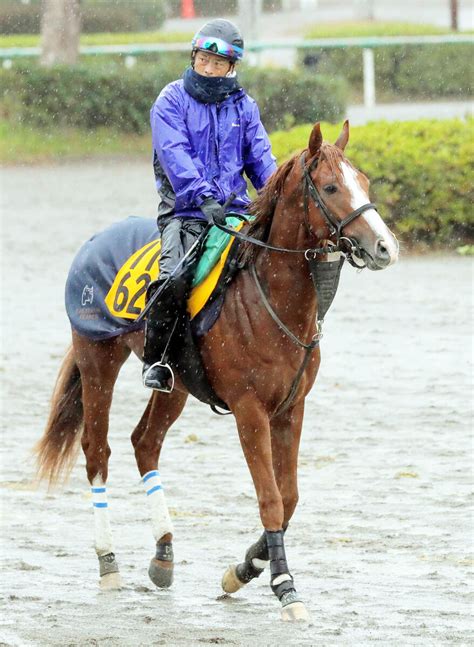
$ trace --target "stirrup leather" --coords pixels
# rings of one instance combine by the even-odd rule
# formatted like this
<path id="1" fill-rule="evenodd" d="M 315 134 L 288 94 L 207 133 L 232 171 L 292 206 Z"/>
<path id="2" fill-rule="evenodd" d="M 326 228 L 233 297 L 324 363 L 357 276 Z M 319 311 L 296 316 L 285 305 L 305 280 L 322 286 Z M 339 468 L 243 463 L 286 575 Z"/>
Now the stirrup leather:
<path id="1" fill-rule="evenodd" d="M 166 393 L 170 393 L 174 390 L 175 380 L 174 373 L 171 367 L 168 363 L 164 364 L 160 362 L 155 362 L 149 366 L 147 370 L 143 374 L 143 382 L 145 386 L 154 390 Z M 171 385 L 163 388 L 149 387 L 146 383 L 147 378 L 151 370 L 156 367 L 163 368 L 167 370 L 169 374 L 168 380 L 171 379 Z"/>

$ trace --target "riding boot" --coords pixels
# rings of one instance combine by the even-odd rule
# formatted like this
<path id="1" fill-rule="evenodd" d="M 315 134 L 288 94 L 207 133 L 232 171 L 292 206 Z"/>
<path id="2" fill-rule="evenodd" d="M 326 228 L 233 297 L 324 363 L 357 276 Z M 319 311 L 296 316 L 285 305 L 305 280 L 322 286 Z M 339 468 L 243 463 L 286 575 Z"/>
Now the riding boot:
<path id="1" fill-rule="evenodd" d="M 164 220 L 159 226 L 161 237 L 160 278 L 149 286 L 148 299 L 166 283 L 165 289 L 154 302 L 149 312 L 147 319 L 143 360 L 143 382 L 146 387 L 167 392 L 172 390 L 174 383 L 173 371 L 168 363 L 168 352 L 172 335 L 181 318 L 186 316 L 186 301 L 193 274 L 193 270 L 198 258 L 197 248 L 184 263 L 180 265 L 181 260 L 207 225 L 206 221 L 171 217 Z"/>
<path id="2" fill-rule="evenodd" d="M 177 313 L 173 303 L 173 293 L 165 288 L 164 292 L 153 304 L 148 314 L 146 322 L 142 375 L 144 386 L 152 389 L 169 393 L 174 388 L 174 374 L 168 362 L 168 351 L 171 339 L 177 320 Z M 157 281 L 149 296 L 150 297 L 163 285 L 164 281 Z"/>

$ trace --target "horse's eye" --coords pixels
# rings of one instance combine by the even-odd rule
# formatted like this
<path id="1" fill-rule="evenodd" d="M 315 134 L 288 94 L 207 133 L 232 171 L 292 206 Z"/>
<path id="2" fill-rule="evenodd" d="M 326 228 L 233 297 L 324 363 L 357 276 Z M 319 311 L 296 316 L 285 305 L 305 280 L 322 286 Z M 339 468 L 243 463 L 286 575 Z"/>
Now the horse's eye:
<path id="1" fill-rule="evenodd" d="M 328 194 L 334 194 L 336 191 L 337 193 L 337 186 L 333 184 L 330 184 L 323 187 L 324 191 Z"/>

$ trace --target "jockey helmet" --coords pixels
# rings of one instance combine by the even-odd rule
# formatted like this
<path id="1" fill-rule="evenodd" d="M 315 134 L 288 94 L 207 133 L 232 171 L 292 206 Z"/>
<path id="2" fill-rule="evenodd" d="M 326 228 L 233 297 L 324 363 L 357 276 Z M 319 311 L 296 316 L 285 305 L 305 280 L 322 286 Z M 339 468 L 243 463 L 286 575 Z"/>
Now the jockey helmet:
<path id="1" fill-rule="evenodd" d="M 222 19 L 215 19 L 206 23 L 195 35 L 192 41 L 192 52 L 201 51 L 208 52 L 228 59 L 232 63 L 242 59 L 244 51 L 244 44 L 242 36 L 238 28 L 232 22 Z"/>

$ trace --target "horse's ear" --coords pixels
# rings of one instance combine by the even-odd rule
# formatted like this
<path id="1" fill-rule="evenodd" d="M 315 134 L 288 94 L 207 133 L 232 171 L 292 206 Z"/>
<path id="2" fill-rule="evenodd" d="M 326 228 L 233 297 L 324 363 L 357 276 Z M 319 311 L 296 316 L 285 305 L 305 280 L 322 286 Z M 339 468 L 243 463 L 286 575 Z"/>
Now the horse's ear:
<path id="1" fill-rule="evenodd" d="M 311 157 L 315 157 L 319 154 L 323 139 L 322 136 L 319 121 L 314 126 L 311 133 L 309 140 L 308 149 Z"/>
<path id="2" fill-rule="evenodd" d="M 335 146 L 339 148 L 340 148 L 343 152 L 349 140 L 349 122 L 347 119 L 344 123 L 342 131 L 335 143 Z"/>

